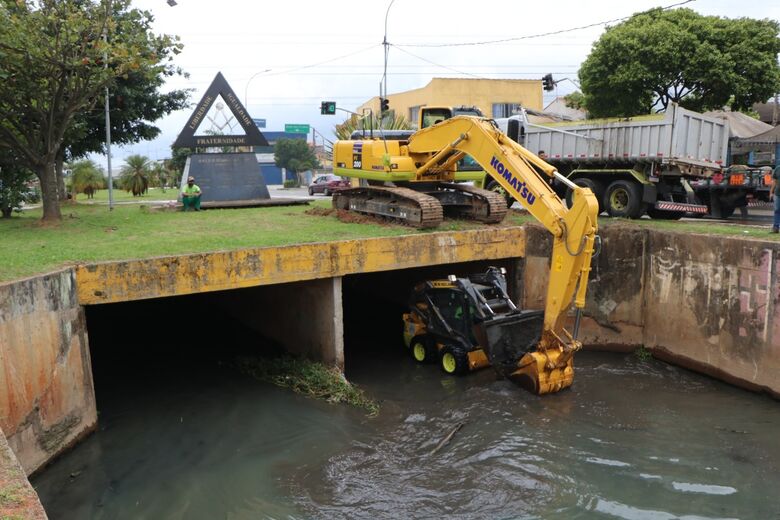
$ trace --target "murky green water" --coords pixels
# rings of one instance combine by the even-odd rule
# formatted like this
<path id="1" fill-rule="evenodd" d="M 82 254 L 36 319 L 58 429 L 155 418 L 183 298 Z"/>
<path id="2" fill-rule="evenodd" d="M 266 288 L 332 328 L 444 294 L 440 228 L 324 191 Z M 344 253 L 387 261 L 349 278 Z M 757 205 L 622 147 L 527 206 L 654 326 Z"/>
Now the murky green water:
<path id="1" fill-rule="evenodd" d="M 74 519 L 439 518 L 502 518 L 765 519 L 780 519 L 780 403 L 655 361 L 642 361 L 631 355 L 584 353 L 578 355 L 575 385 L 571 390 L 539 399 L 495 378 L 491 370 L 456 379 L 444 376 L 433 366 L 418 366 L 391 347 L 367 353 L 354 346 L 348 354 L 348 376 L 382 402 L 381 416 L 369 420 L 358 410 L 307 399 L 244 377 L 207 355 L 173 355 L 154 363 L 129 364 L 129 358 L 102 365 L 97 373 L 100 416 L 100 430 L 41 474 L 33 482 L 51 519 Z M 465 424 L 448 445 L 432 456 L 431 450 L 460 421 Z"/>

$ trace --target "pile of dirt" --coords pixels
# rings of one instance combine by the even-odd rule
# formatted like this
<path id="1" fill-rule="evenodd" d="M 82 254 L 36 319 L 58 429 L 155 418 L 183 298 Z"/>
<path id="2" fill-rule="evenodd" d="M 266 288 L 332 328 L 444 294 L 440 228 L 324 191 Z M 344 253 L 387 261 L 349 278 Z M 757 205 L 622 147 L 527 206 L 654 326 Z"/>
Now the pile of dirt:
<path id="1" fill-rule="evenodd" d="M 346 223 L 371 224 L 386 226 L 407 227 L 400 223 L 393 222 L 381 217 L 368 215 L 352 212 L 342 209 L 314 207 L 305 211 L 305 214 L 313 216 L 324 216 L 322 217 L 334 216 L 340 221 Z"/>

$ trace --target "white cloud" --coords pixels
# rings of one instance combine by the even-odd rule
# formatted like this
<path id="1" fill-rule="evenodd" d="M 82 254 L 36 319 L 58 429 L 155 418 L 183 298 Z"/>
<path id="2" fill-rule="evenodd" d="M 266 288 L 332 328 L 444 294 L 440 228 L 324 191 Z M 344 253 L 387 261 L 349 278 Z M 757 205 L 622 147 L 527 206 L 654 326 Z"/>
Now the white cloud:
<path id="1" fill-rule="evenodd" d="M 320 100 L 335 100 L 343 108 L 352 109 L 379 92 L 383 61 L 382 44 L 385 14 L 389 1 L 315 1 L 267 2 L 255 0 L 177 0 L 178 5 L 170 8 L 164 0 L 137 0 L 134 6 L 151 11 L 155 16 L 155 31 L 179 35 L 185 48 L 176 63 L 191 75 L 189 80 L 174 78 L 169 83 L 170 88 L 194 87 L 192 101 L 196 103 L 219 70 L 243 101 L 246 92 L 251 117 L 267 119 L 267 130 L 283 130 L 285 123 L 308 123 L 327 136 L 341 117 L 319 115 Z M 622 17 L 645 9 L 672 4 L 674 0 L 528 2 L 516 0 L 490 0 L 479 3 L 460 0 L 395 0 L 388 15 L 388 41 L 393 44 L 424 44 L 491 40 L 556 31 Z M 557 79 L 565 76 L 576 77 L 576 71 L 604 27 L 602 26 L 529 40 L 469 47 L 390 47 L 387 87 L 390 93 L 423 86 L 433 77 L 467 77 L 450 69 L 482 77 L 511 78 L 538 78 L 551 71 Z M 780 18 L 780 5 L 773 1 L 699 0 L 686 5 L 704 14 L 737 17 Z M 190 115 L 189 109 L 172 115 L 157 123 L 164 132 L 157 140 L 113 150 L 117 162 L 136 152 L 156 159 L 169 156 L 169 147 Z M 310 68 L 299 68 L 369 48 L 358 54 Z M 566 94 L 574 88 L 569 82 L 559 84 L 559 94 Z M 444 69 L 403 52 L 449 67 Z"/>

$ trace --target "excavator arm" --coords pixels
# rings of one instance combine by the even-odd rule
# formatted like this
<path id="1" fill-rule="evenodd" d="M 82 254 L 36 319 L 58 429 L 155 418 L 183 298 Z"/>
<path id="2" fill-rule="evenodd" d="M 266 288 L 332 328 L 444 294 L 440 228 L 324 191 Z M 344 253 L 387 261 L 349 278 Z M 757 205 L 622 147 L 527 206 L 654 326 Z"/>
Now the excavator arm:
<path id="1" fill-rule="evenodd" d="M 507 377 L 538 394 L 554 392 L 571 385 L 573 377 L 572 357 L 582 344 L 576 340 L 580 311 L 584 307 L 588 279 L 597 231 L 598 202 L 590 190 L 573 184 L 558 173 L 555 168 L 507 137 L 490 120 L 467 116 L 457 116 L 416 132 L 409 140 L 408 153 L 417 167 L 416 176 L 419 181 L 434 174 L 442 179 L 448 177 L 452 168 L 463 155 L 468 154 L 553 235 L 553 247 L 542 331 L 531 340 L 537 342 L 534 352 L 529 352 L 527 346 L 517 345 L 521 355 L 505 373 Z M 567 209 L 546 180 L 555 177 L 568 184 L 574 193 L 572 207 Z M 578 311 L 573 334 L 559 327 L 561 319 L 573 300 Z M 502 322 L 486 326 L 511 327 L 512 323 Z"/>

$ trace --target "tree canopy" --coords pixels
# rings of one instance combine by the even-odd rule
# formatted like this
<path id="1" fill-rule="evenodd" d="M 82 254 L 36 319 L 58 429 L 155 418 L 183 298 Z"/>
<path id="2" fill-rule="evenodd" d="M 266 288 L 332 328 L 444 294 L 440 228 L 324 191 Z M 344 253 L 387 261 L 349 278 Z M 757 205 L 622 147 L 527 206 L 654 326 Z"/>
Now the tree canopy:
<path id="1" fill-rule="evenodd" d="M 103 171 L 91 160 L 81 160 L 67 165 L 70 172 L 70 182 L 71 188 L 74 193 L 83 193 L 89 190 L 97 190 L 105 187 L 105 179 Z"/>
<path id="2" fill-rule="evenodd" d="M 690 109 L 700 111 L 715 109 L 728 105 L 735 110 L 747 110 L 756 102 L 763 102 L 780 90 L 780 67 L 776 58 L 780 52 L 779 23 L 773 20 L 759 20 L 747 18 L 733 19 L 701 15 L 690 9 L 681 8 L 672 10 L 656 9 L 636 14 L 626 21 L 608 29 L 594 45 L 590 54 L 581 66 L 579 75 L 587 109 L 593 117 L 626 116 L 665 110 L 672 101 Z"/>
<path id="3" fill-rule="evenodd" d="M 276 144 L 274 150 L 275 163 L 277 167 L 285 168 L 296 173 L 312 169 L 319 167 L 319 162 L 311 147 L 304 139 L 280 139 Z"/>
<path id="4" fill-rule="evenodd" d="M 43 220 L 57 220 L 61 219 L 55 164 L 68 143 L 74 144 L 88 135 L 88 114 L 100 99 L 104 88 L 114 86 L 117 79 L 128 81 L 134 78 L 142 83 L 171 71 L 169 62 L 181 47 L 176 39 L 165 35 L 157 36 L 151 32 L 151 14 L 130 7 L 130 0 L 0 0 L 0 146 L 11 148 L 25 165 L 34 171 L 40 180 L 43 199 Z"/>
<path id="5" fill-rule="evenodd" d="M 30 184 L 34 179 L 34 174 L 28 169 L 23 167 L 14 155 L 10 149 L 0 147 L 0 215 L 4 218 L 10 218 L 14 210 L 20 210 L 24 202 L 34 202 L 35 195 L 34 190 L 30 188 Z"/>

